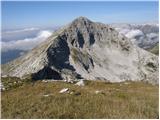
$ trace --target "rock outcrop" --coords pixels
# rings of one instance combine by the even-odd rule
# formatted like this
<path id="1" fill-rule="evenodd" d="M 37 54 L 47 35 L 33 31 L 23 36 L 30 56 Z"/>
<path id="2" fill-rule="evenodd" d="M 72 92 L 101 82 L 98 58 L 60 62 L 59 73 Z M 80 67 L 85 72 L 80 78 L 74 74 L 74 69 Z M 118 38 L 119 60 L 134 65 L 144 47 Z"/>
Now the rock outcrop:
<path id="1" fill-rule="evenodd" d="M 20 77 L 24 78 L 31 74 L 33 79 L 38 79 L 36 80 L 45 79 L 79 79 L 81 78 L 93 80 L 105 80 L 113 82 L 118 82 L 127 80 L 131 80 L 135 81 L 142 80 L 147 81 L 151 83 L 158 83 L 158 58 L 157 56 L 142 49 L 131 43 L 131 41 L 127 38 L 108 25 L 100 23 L 93 22 L 83 17 L 79 17 L 71 23 L 55 32 L 44 42 L 23 56 L 3 66 L 3 70 L 2 75 L 6 75 Z"/>

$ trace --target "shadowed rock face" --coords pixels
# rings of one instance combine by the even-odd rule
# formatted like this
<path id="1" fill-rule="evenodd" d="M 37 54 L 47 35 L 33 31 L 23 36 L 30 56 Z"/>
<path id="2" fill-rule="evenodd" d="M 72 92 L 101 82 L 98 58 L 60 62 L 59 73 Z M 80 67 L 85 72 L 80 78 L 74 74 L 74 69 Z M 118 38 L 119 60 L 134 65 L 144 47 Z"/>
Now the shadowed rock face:
<path id="1" fill-rule="evenodd" d="M 48 79 L 53 79 L 58 80 L 62 79 L 62 78 L 60 74 L 49 67 L 44 67 L 44 68 L 36 73 L 32 74 L 32 78 L 35 80 Z"/>
<path id="2" fill-rule="evenodd" d="M 46 41 L 38 46 L 27 54 L 10 63 L 3 66 L 3 74 L 12 76 L 23 77 L 28 74 L 32 74 L 34 79 L 65 79 L 69 77 L 73 79 L 82 78 L 94 80 L 101 79 L 113 82 L 118 82 L 128 80 L 143 80 L 148 81 L 151 83 L 158 83 L 158 57 L 132 44 L 129 39 L 118 33 L 116 30 L 109 26 L 101 23 L 96 23 L 89 20 L 83 17 L 79 17 L 72 22 L 68 25 L 52 34 Z"/>
<path id="3" fill-rule="evenodd" d="M 69 60 L 70 51 L 67 43 L 66 38 L 65 36 L 61 36 L 63 37 L 58 37 L 54 43 L 48 48 L 47 52 L 48 62 L 48 66 L 54 66 L 55 68 L 60 70 L 65 69 L 69 69 L 74 71 L 74 69 L 72 65 L 70 65 Z"/>

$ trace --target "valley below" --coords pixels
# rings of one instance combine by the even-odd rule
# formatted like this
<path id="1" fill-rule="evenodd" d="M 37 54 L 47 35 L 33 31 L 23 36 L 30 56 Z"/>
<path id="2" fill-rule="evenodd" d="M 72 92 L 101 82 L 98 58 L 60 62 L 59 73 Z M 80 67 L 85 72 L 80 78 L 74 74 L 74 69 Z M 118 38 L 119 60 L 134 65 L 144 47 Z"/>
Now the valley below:
<path id="1" fill-rule="evenodd" d="M 2 118 L 14 118 L 18 119 L 23 118 L 27 119 L 32 118 L 32 119 L 39 118 L 55 118 L 53 119 L 60 118 L 93 118 L 113 118 L 111 119 L 118 118 L 142 118 L 140 119 L 150 118 L 155 119 L 159 117 L 158 98 L 158 85 L 154 85 L 141 81 L 134 82 L 128 81 L 124 82 L 112 83 L 104 81 L 96 80 L 98 81 L 84 80 L 84 85 L 76 85 L 76 80 L 72 83 L 61 81 L 50 81 L 45 80 L 39 81 L 34 82 L 29 79 L 21 80 L 18 78 L 2 78 L 2 82 L 4 86 L 5 90 L 2 91 L 1 96 L 1 104 L 2 102 L 1 109 L 2 113 L 1 114 Z M 61 92 L 65 89 L 66 91 Z"/>

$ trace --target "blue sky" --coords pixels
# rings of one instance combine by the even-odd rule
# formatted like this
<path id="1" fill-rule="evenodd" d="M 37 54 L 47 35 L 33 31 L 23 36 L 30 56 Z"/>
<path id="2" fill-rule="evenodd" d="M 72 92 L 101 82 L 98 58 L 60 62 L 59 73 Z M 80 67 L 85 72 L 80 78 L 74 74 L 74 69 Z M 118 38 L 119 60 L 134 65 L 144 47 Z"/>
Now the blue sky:
<path id="1" fill-rule="evenodd" d="M 92 20 L 95 21 L 106 23 L 140 23 L 147 22 L 158 21 L 158 1 L 150 2 L 152 1 L 146 2 L 72 2 L 56 2 L 50 1 L 46 2 L 42 1 L 36 2 L 29 1 L 27 2 L 23 1 L 19 2 L 3 1 L 2 4 L 2 29 L 9 29 L 29 27 L 46 27 L 57 26 L 66 24 L 70 22 L 74 19 L 79 16 L 83 16 L 87 17 Z"/>

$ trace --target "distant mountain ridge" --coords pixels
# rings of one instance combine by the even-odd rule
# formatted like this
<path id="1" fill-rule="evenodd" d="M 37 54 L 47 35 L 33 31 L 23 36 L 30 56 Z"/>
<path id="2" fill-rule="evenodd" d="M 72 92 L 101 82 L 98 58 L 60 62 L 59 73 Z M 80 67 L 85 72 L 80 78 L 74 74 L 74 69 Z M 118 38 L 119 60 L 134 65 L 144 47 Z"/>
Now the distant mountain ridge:
<path id="1" fill-rule="evenodd" d="M 136 44 L 140 47 L 144 49 L 150 49 L 154 47 L 158 42 L 159 44 L 159 24 L 155 23 L 138 24 L 127 24 L 123 23 L 125 24 L 111 24 L 111 26 L 115 28 L 118 31 L 127 37 L 132 40 L 132 42 Z"/>
<path id="2" fill-rule="evenodd" d="M 133 44 L 130 40 L 123 35 L 118 32 L 113 28 L 108 25 L 103 24 L 94 22 L 84 17 L 79 17 L 71 23 L 55 32 L 44 42 L 26 54 L 15 60 L 9 63 L 4 65 L 2 71 L 2 75 L 14 76 L 19 77 L 25 77 L 31 75 L 33 79 L 38 79 L 36 80 L 45 79 L 79 79 L 81 78 L 93 80 L 104 80 L 114 82 L 118 82 L 128 80 L 134 80 L 132 81 L 142 80 L 147 81 L 151 83 L 158 83 L 158 58 L 157 56 L 142 49 Z"/>

